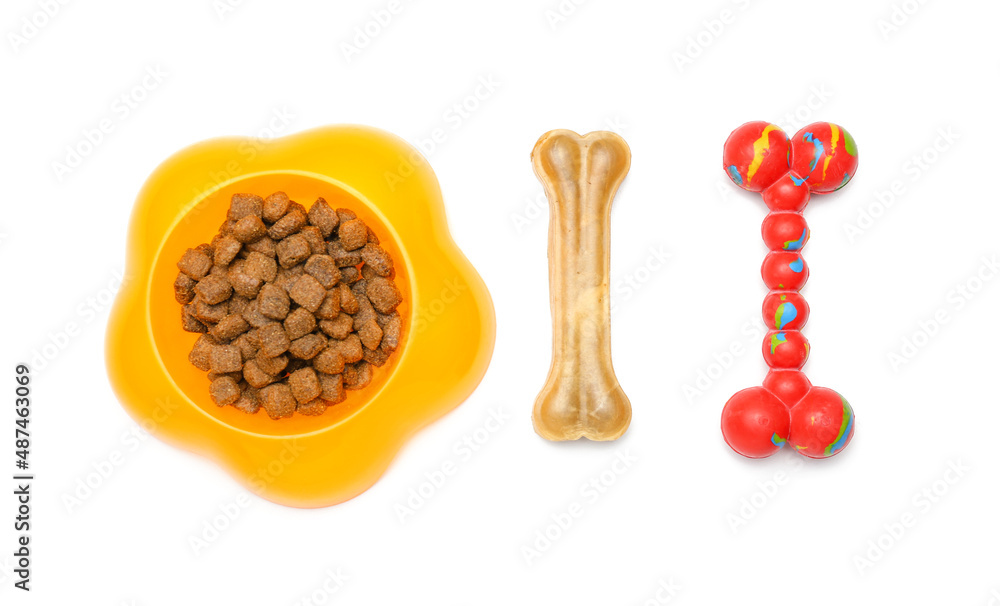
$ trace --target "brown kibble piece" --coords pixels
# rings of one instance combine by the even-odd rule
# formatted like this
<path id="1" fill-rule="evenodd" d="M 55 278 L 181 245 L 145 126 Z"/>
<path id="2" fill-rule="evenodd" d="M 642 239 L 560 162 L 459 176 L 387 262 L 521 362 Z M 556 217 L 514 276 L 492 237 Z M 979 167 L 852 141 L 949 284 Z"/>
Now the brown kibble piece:
<path id="1" fill-rule="evenodd" d="M 293 397 L 300 403 L 306 403 L 315 399 L 320 396 L 321 390 L 320 384 L 315 372 L 312 367 L 305 367 L 294 372 L 289 376 L 288 381 Z"/>
<path id="2" fill-rule="evenodd" d="M 237 293 L 229 298 L 227 309 L 229 314 L 241 314 L 246 307 L 250 300 L 250 299 Z"/>
<path id="3" fill-rule="evenodd" d="M 260 341 L 260 353 L 269 358 L 277 357 L 287 351 L 290 344 L 290 342 L 282 326 L 279 322 L 272 322 L 258 329 L 258 334 Z"/>
<path id="4" fill-rule="evenodd" d="M 320 197 L 313 204 L 308 213 L 308 219 L 310 224 L 319 228 L 324 238 L 328 237 L 332 234 L 334 229 L 338 226 L 339 218 L 335 210 L 332 209 L 324 199 Z"/>
<path id="5" fill-rule="evenodd" d="M 274 223 L 284 216 L 288 209 L 290 202 L 289 198 L 283 191 L 279 191 L 272 194 L 264 200 L 262 210 L 262 218 L 269 223 Z"/>
<path id="6" fill-rule="evenodd" d="M 275 240 L 279 241 L 299 231 L 306 223 L 306 218 L 305 214 L 297 209 L 292 209 L 268 229 L 268 235 Z"/>
<path id="7" fill-rule="evenodd" d="M 335 210 L 337 211 L 338 217 L 340 223 L 356 219 L 357 215 L 352 210 L 345 208 L 339 208 Z"/>
<path id="8" fill-rule="evenodd" d="M 287 268 L 297 265 L 311 256 L 312 250 L 306 238 L 300 234 L 293 234 L 282 240 L 276 244 L 276 253 L 278 262 L 282 267 Z"/>
<path id="9" fill-rule="evenodd" d="M 242 358 L 238 347 L 231 345 L 220 345 L 213 346 L 210 355 L 210 363 L 211 371 L 220 374 L 236 372 L 242 370 Z"/>
<path id="10" fill-rule="evenodd" d="M 262 212 L 263 199 L 256 195 L 243 193 L 237 193 L 232 196 L 230 207 L 227 213 L 227 219 L 233 221 L 239 221 L 247 216 L 254 215 L 259 217 Z"/>
<path id="11" fill-rule="evenodd" d="M 324 320 L 331 320 L 337 317 L 340 311 L 340 289 L 336 289 L 329 290 L 319 308 L 314 312 L 317 319 Z"/>
<path id="12" fill-rule="evenodd" d="M 218 239 L 214 246 L 214 262 L 216 266 L 227 266 L 233 261 L 242 248 L 242 244 L 237 239 L 230 235 L 225 235 Z"/>
<path id="13" fill-rule="evenodd" d="M 195 280 L 200 280 L 208 274 L 212 267 L 212 259 L 210 255 L 206 254 L 204 250 L 192 249 L 188 249 L 177 264 L 178 269 L 189 277 Z"/>
<path id="14" fill-rule="evenodd" d="M 211 367 L 211 357 L 212 349 L 217 345 L 217 341 L 209 335 L 203 334 L 198 337 L 188 357 L 189 361 L 197 368 L 203 371 L 209 371 Z"/>
<path id="15" fill-rule="evenodd" d="M 361 256 L 366 268 L 369 268 L 378 275 L 384 277 L 392 277 L 394 273 L 392 260 L 388 253 L 377 244 L 373 243 L 368 243 L 360 251 Z"/>
<path id="16" fill-rule="evenodd" d="M 237 221 L 232 231 L 232 236 L 241 243 L 248 243 L 260 239 L 268 233 L 267 228 L 259 216 L 253 215 L 248 215 Z"/>
<path id="17" fill-rule="evenodd" d="M 341 277 L 341 273 L 334 261 L 328 254 L 313 254 L 306 262 L 304 268 L 304 272 L 312 276 L 326 289 L 330 289 L 337 285 Z"/>
<path id="18" fill-rule="evenodd" d="M 383 278 L 376 278 L 367 282 L 366 291 L 368 298 L 377 311 L 384 314 L 392 313 L 402 301 L 402 295 L 394 283 L 390 280 Z"/>
<path id="19" fill-rule="evenodd" d="M 248 384 L 259 389 L 268 385 L 275 381 L 275 377 L 261 369 L 257 359 L 251 359 L 244 364 L 243 375 Z"/>
<path id="20" fill-rule="evenodd" d="M 313 359 L 313 367 L 319 372 L 332 375 L 338 374 L 343 370 L 345 362 L 344 358 L 338 347 L 334 346 L 328 346 Z"/>
<path id="21" fill-rule="evenodd" d="M 232 287 L 228 280 L 224 277 L 215 275 L 209 275 L 198 282 L 194 289 L 197 295 L 206 303 L 212 305 L 220 303 L 229 298 L 232 293 Z"/>
<path id="22" fill-rule="evenodd" d="M 364 388 L 371 382 L 373 372 L 372 367 L 367 361 L 360 361 L 355 364 L 347 364 L 342 375 L 345 389 L 356 390 Z"/>
<path id="23" fill-rule="evenodd" d="M 240 384 L 242 394 L 239 399 L 231 405 L 245 414 L 254 414 L 260 409 L 260 396 L 258 390 L 248 384 Z"/>
<path id="24" fill-rule="evenodd" d="M 261 400 L 261 405 L 270 418 L 275 420 L 290 417 L 295 413 L 296 401 L 289 386 L 284 383 L 275 383 L 260 390 Z"/>
<path id="25" fill-rule="evenodd" d="M 210 394 L 213 401 L 220 407 L 236 402 L 239 398 L 241 393 L 236 380 L 229 376 L 222 376 L 213 380 L 210 387 Z"/>
<path id="26" fill-rule="evenodd" d="M 348 314 L 353 314 L 358 312 L 359 308 L 358 302 L 351 290 L 346 284 L 339 285 L 340 293 L 340 300 L 341 310 Z"/>
<path id="27" fill-rule="evenodd" d="M 260 347 L 259 335 L 257 329 L 252 329 L 238 336 L 232 343 L 239 348 L 244 363 L 248 360 L 257 356 Z"/>
<path id="28" fill-rule="evenodd" d="M 382 339 L 383 333 L 374 317 L 363 324 L 358 330 L 359 337 L 364 347 L 373 350 L 378 348 Z"/>
<path id="29" fill-rule="evenodd" d="M 195 294 L 194 286 L 198 283 L 185 273 L 179 272 L 173 284 L 175 300 L 179 303 L 184 304 L 190 303 L 193 299 Z"/>
<path id="30" fill-rule="evenodd" d="M 311 312 L 317 311 L 322 303 L 326 296 L 326 291 L 320 283 L 310 275 L 306 274 L 297 279 L 288 294 L 290 298 L 304 308 Z"/>
<path id="31" fill-rule="evenodd" d="M 316 327 L 316 319 L 314 315 L 305 309 L 300 307 L 292 311 L 285 319 L 283 325 L 285 331 L 289 339 L 294 340 L 304 336 L 312 332 Z"/>
<path id="32" fill-rule="evenodd" d="M 297 413 L 308 416 L 318 416 L 323 414 L 328 406 L 326 402 L 319 398 L 317 398 L 305 404 L 299 403 L 296 409 Z"/>
<path id="33" fill-rule="evenodd" d="M 327 253 L 331 256 L 338 267 L 356 266 L 363 262 L 361 255 L 359 251 L 346 251 L 339 241 L 327 242 Z"/>
<path id="34" fill-rule="evenodd" d="M 221 320 L 228 312 L 228 305 L 225 303 L 210 305 L 196 296 L 192 304 L 192 315 L 201 322 L 208 324 L 214 324 Z"/>
<path id="35" fill-rule="evenodd" d="M 318 327 L 326 334 L 332 338 L 339 340 L 345 339 L 353 328 L 353 319 L 348 314 L 341 314 L 332 320 L 321 320 Z"/>
<path id="36" fill-rule="evenodd" d="M 185 331 L 195 333 L 204 333 L 208 331 L 207 326 L 194 316 L 194 306 L 190 304 L 183 306 L 181 310 L 182 320 L 182 329 Z"/>
<path id="37" fill-rule="evenodd" d="M 363 355 L 363 346 L 357 334 L 351 333 L 345 339 L 337 342 L 336 346 L 344 358 L 346 363 L 355 363 L 362 359 Z"/>
<path id="38" fill-rule="evenodd" d="M 274 320 L 282 320 L 288 315 L 290 308 L 290 302 L 288 294 L 285 290 L 272 284 L 265 284 L 260 290 L 257 300 L 259 303 L 259 309 L 261 314 Z"/>
<path id="39" fill-rule="evenodd" d="M 302 265 L 297 265 L 291 268 L 278 267 L 277 276 L 274 281 L 274 285 L 280 287 L 286 291 L 286 294 L 294 283 L 304 272 Z"/>
<path id="40" fill-rule="evenodd" d="M 249 256 L 250 253 L 257 252 L 267 257 L 272 258 L 276 257 L 276 244 L 274 240 L 267 236 L 262 237 L 257 239 L 244 245 L 242 250 Z"/>
<path id="41" fill-rule="evenodd" d="M 233 289 L 239 295 L 251 299 L 256 297 L 263 283 L 261 279 L 251 276 L 247 273 L 244 259 L 236 259 L 228 268 L 226 277 Z"/>
<path id="42" fill-rule="evenodd" d="M 326 254 L 327 250 L 327 244 L 318 228 L 311 225 L 306 225 L 298 233 L 305 238 L 309 244 L 312 254 Z"/>
<path id="43" fill-rule="evenodd" d="M 321 398 L 330 404 L 334 404 L 342 402 L 346 397 L 343 387 L 343 379 L 341 374 L 330 375 L 318 371 L 317 376 L 319 380 L 321 388 Z"/>
<path id="44" fill-rule="evenodd" d="M 395 312 L 390 315 L 380 315 L 376 318 L 383 333 L 382 345 L 394 351 L 398 347 L 401 330 L 401 319 L 398 313 Z"/>
<path id="45" fill-rule="evenodd" d="M 244 261 L 243 266 L 243 272 L 247 275 L 258 279 L 264 282 L 271 282 L 275 280 L 277 273 L 277 263 L 274 259 L 258 252 L 251 252 Z"/>
<path id="46" fill-rule="evenodd" d="M 267 324 L 272 321 L 261 313 L 259 307 L 259 301 L 256 299 L 252 299 L 245 307 L 241 313 L 242 317 L 252 326 L 255 328 L 259 328 Z"/>
<path id="47" fill-rule="evenodd" d="M 391 350 L 385 349 L 380 346 L 376 349 L 363 348 L 363 360 L 376 367 L 381 367 L 387 362 L 389 357 L 391 354 Z"/>
<path id="48" fill-rule="evenodd" d="M 360 271 L 355 267 L 345 267 L 341 269 L 341 282 L 348 284 L 353 284 L 359 280 L 362 276 Z"/>
<path id="49" fill-rule="evenodd" d="M 221 341 L 228 341 L 234 339 L 249 329 L 249 325 L 241 315 L 230 313 L 221 319 L 210 331 L 215 338 Z"/>
<path id="50" fill-rule="evenodd" d="M 273 376 L 277 376 L 285 370 L 288 365 L 289 361 L 288 357 L 284 355 L 280 355 L 275 357 L 267 357 L 260 355 L 255 358 L 257 366 L 263 371 Z"/>
<path id="51" fill-rule="evenodd" d="M 358 303 L 358 309 L 353 315 L 353 327 L 355 331 L 360 330 L 361 326 L 371 320 L 375 319 L 377 315 L 373 306 L 366 294 L 366 283 L 362 281 L 354 285 L 351 289 Z"/>
<path id="52" fill-rule="evenodd" d="M 367 226 L 360 220 L 354 219 L 341 224 L 338 230 L 339 240 L 345 251 L 352 251 L 362 247 L 367 243 L 368 231 Z"/>
<path id="53" fill-rule="evenodd" d="M 327 344 L 326 338 L 319 334 L 311 333 L 291 342 L 288 349 L 289 354 L 295 358 L 302 360 L 311 360 L 322 351 L 326 348 Z"/>

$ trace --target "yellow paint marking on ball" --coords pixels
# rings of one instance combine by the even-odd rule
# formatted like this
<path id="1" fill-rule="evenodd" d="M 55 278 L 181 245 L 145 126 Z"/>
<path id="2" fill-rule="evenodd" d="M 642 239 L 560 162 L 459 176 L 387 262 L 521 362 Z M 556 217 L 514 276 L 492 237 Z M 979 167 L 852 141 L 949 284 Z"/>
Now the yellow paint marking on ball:
<path id="1" fill-rule="evenodd" d="M 748 168 L 747 177 L 747 183 L 749 184 L 762 163 L 764 158 L 764 154 L 769 148 L 769 134 L 774 130 L 779 128 L 772 124 L 768 124 L 764 129 L 760 137 L 753 143 L 754 151 L 754 158 Z"/>

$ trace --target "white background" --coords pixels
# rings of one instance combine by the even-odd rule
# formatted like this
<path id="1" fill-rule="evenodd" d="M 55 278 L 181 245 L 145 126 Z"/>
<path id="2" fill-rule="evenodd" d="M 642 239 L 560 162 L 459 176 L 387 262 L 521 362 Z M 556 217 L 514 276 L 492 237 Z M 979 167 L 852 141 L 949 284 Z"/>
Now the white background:
<path id="1" fill-rule="evenodd" d="M 13 364 L 61 346 L 34 371 L 33 591 L 28 597 L 12 586 L 13 485 L 0 491 L 0 597 L 3 603 L 243 603 L 626 604 L 910 603 L 983 605 L 1000 602 L 1000 470 L 996 376 L 1000 282 L 995 272 L 1000 205 L 991 187 L 997 164 L 998 7 L 992 2 L 841 1 L 573 2 L 544 2 L 399 1 L 397 12 L 357 54 L 344 49 L 389 1 L 342 2 L 245 0 L 220 13 L 221 2 L 66 2 L 45 19 L 42 1 L 4 2 L 2 175 L 3 371 L 13 403 Z M 332 123 L 364 123 L 390 130 L 416 143 L 440 127 L 447 139 L 427 153 L 441 181 L 453 235 L 491 288 L 499 333 L 489 374 L 469 400 L 408 444 L 375 488 L 338 507 L 302 512 L 250 497 L 237 518 L 199 555 L 189 544 L 245 493 L 216 465 L 150 439 L 141 441 L 108 386 L 102 353 L 108 303 L 124 261 L 124 234 L 135 194 L 156 165 L 183 146 L 219 135 L 274 136 Z M 813 276 L 804 292 L 811 304 L 809 377 L 846 395 L 857 412 L 855 441 L 835 459 L 810 463 L 787 451 L 765 461 L 745 461 L 726 448 L 717 426 L 728 396 L 763 379 L 759 326 L 762 201 L 731 186 L 721 168 L 721 146 L 731 129 L 752 119 L 774 120 L 791 132 L 814 120 L 832 120 L 848 128 L 860 146 L 860 170 L 847 189 L 813 202 L 805 214 L 814 234 L 805 251 Z M 532 433 L 529 410 L 548 369 L 550 324 L 545 263 L 547 212 L 527 157 L 537 138 L 552 128 L 618 130 L 633 150 L 632 170 L 613 212 L 614 354 L 617 374 L 635 409 L 632 429 L 616 444 L 549 444 Z M 402 522 L 396 508 L 449 460 L 459 470 Z M 61 181 L 53 166 L 106 118 L 113 129 Z M 77 507 L 65 500 L 113 457 L 121 462 Z M 13 469 L 10 405 L 0 435 L 0 467 Z M 476 431 L 483 442 L 467 461 L 453 447 Z M 560 534 L 551 525 L 575 503 L 584 511 Z M 546 530 L 558 537 L 530 562 L 525 553 Z M 495 432 L 485 430 L 492 409 L 507 419 Z M 609 472 L 620 453 L 632 461 L 623 473 Z M 594 500 L 582 485 L 611 482 Z M 876 197 L 898 183 L 895 201 Z M 462 117 L 451 108 L 465 103 L 476 109 Z M 342 585 L 323 582 L 339 570 Z"/>

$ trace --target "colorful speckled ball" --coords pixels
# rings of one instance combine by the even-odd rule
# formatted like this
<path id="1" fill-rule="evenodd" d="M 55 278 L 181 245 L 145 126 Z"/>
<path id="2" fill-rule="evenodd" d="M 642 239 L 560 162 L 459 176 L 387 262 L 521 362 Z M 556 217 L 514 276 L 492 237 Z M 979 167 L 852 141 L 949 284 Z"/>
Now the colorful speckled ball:
<path id="1" fill-rule="evenodd" d="M 852 439 L 855 427 L 855 419 L 852 407 L 842 396 L 833 390 L 821 387 L 814 387 L 791 409 L 791 424 L 789 441 L 799 453 L 811 458 L 827 458 L 840 452 Z"/>
<path id="2" fill-rule="evenodd" d="M 789 141 L 787 135 L 779 126 L 763 121 L 756 121 L 744 124 L 731 133 L 724 146 L 723 155 L 723 165 L 726 172 L 735 184 L 748 191 L 759 192 L 774 183 L 789 170 Z"/>
<path id="3" fill-rule="evenodd" d="M 804 297 L 800 293 L 779 291 L 770 293 L 765 297 L 762 307 L 762 318 L 770 330 L 801 330 L 808 320 L 810 308 Z"/>
<path id="4" fill-rule="evenodd" d="M 813 193 L 830 193 L 846 185 L 854 175 L 858 166 L 858 149 L 852 136 L 842 127 L 830 122 L 818 122 L 806 126 L 794 135 L 791 140 L 791 168 L 795 174 L 800 175 Z"/>
<path id="5" fill-rule="evenodd" d="M 801 369 L 808 358 L 809 352 L 809 343 L 801 331 L 793 330 L 771 331 L 765 336 L 762 348 L 763 358 L 770 369 Z"/>
<path id="6" fill-rule="evenodd" d="M 797 291 L 802 289 L 809 277 L 809 269 L 801 254 L 795 252 L 781 251 L 772 251 L 766 256 L 761 268 L 762 279 L 769 290 L 786 290 Z"/>
<path id="7" fill-rule="evenodd" d="M 762 191 L 762 198 L 770 210 L 776 211 L 802 212 L 811 198 L 809 186 L 793 172 L 788 172 L 769 187 Z"/>
<path id="8" fill-rule="evenodd" d="M 775 395 L 790 409 L 802 399 L 812 388 L 812 384 L 804 373 L 798 370 L 782 370 L 778 369 L 769 371 L 763 382 L 763 387 Z"/>
<path id="9" fill-rule="evenodd" d="M 751 458 L 761 458 L 769 456 L 785 445 L 787 441 L 790 423 L 790 416 L 787 408 L 777 397 L 762 387 L 752 387 L 741 391 L 732 396 L 723 408 L 721 423 L 723 436 L 728 445 L 739 454 Z"/>
<path id="10" fill-rule="evenodd" d="M 804 247 L 809 238 L 810 233 L 805 218 L 798 212 L 772 212 L 767 215 L 762 224 L 762 236 L 769 250 L 799 251 Z"/>

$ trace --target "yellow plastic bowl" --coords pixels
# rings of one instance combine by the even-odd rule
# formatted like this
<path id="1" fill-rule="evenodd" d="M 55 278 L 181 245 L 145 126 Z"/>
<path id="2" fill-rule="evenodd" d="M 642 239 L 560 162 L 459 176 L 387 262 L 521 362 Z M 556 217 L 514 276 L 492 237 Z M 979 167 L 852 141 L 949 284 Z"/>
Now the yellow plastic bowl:
<path id="1" fill-rule="evenodd" d="M 111 384 L 125 410 L 144 428 L 164 441 L 215 460 L 251 491 L 268 500 L 296 507 L 321 507 L 337 504 L 360 494 L 376 482 L 407 439 L 423 426 L 448 412 L 467 398 L 481 381 L 492 355 L 495 338 L 495 315 L 486 285 L 450 237 L 437 178 L 419 151 L 387 132 L 360 126 L 325 127 L 265 142 L 247 138 L 222 138 L 199 143 L 172 156 L 153 172 L 139 194 L 130 222 L 125 280 L 112 309 L 106 340 L 106 361 Z M 210 400 L 206 375 L 186 359 L 198 335 L 181 330 L 179 305 L 172 296 L 177 262 L 186 249 L 211 240 L 225 218 L 231 196 L 242 191 L 265 196 L 280 189 L 307 207 L 319 196 L 335 207 L 349 207 L 371 227 L 396 263 L 396 283 L 405 298 L 399 309 L 403 324 L 399 347 L 364 390 L 349 391 L 347 400 L 317 417 L 300 416 L 274 421 L 265 414 L 248 415 L 228 406 L 220 408 Z"/>

